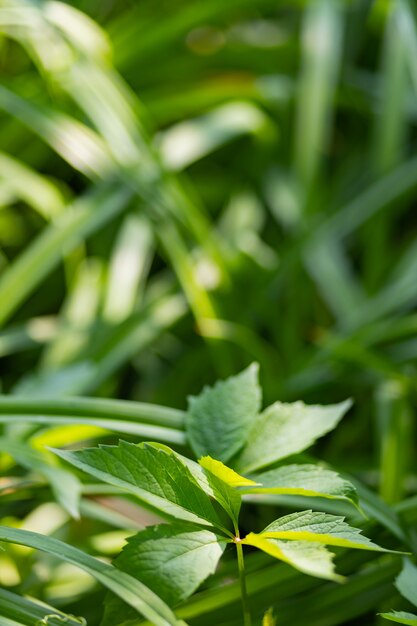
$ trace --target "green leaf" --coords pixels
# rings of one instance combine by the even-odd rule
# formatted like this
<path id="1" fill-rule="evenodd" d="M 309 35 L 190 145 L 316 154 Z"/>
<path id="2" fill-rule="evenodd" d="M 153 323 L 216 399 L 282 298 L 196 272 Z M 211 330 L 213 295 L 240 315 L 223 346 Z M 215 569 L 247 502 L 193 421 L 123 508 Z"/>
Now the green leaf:
<path id="1" fill-rule="evenodd" d="M 82 626 L 82 621 L 76 617 L 63 613 L 59 610 L 51 606 L 44 603 L 41 604 L 29 599 L 18 595 L 5 589 L 0 588 L 0 623 L 4 626 L 8 625 L 10 619 L 10 624 L 21 624 L 28 625 L 43 626 L 42 620 L 48 615 L 49 619 L 48 625 L 53 626 Z M 56 620 L 51 618 L 56 615 Z"/>
<path id="2" fill-rule="evenodd" d="M 255 420 L 248 439 L 248 443 L 242 452 L 237 463 L 238 471 L 245 473 L 267 466 L 291 455 L 301 452 L 312 444 L 320 437 L 332 430 L 338 423 L 351 405 L 351 401 L 347 400 L 339 404 L 326 406 L 314 405 L 307 406 L 301 401 L 289 404 L 277 402 L 270 406 Z"/>
<path id="3" fill-rule="evenodd" d="M 219 381 L 212 387 L 206 387 L 198 397 L 189 397 L 189 407 L 186 422 L 186 432 L 192 448 L 197 456 L 209 455 L 226 463 L 244 445 L 248 438 L 249 430 L 261 406 L 261 391 L 258 381 L 258 365 L 254 363 L 241 373 L 224 381 Z"/>
<path id="4" fill-rule="evenodd" d="M 345 547 L 386 552 L 391 552 L 373 543 L 366 537 L 362 535 L 360 530 L 349 525 L 345 522 L 343 517 L 333 515 L 309 510 L 309 511 L 298 512 L 279 518 L 266 527 L 261 533 L 261 537 L 280 539 L 317 542 L 322 544 Z"/>
<path id="5" fill-rule="evenodd" d="M 326 549 L 323 545 L 306 541 L 284 541 L 266 537 L 262 534 L 250 533 L 242 540 L 243 544 L 255 547 L 265 552 L 271 556 L 289 564 L 298 570 L 309 575 L 339 582 L 343 582 L 344 578 L 336 573 L 333 562 L 334 555 Z"/>
<path id="6" fill-rule="evenodd" d="M 75 452 L 56 450 L 54 452 L 83 471 L 107 483 L 124 489 L 138 497 L 141 501 L 169 518 L 176 518 L 199 524 L 214 526 L 222 529 L 222 525 L 209 498 L 200 488 L 187 468 L 168 447 L 158 447 L 144 443 L 137 445 L 121 441 L 118 446 L 102 446 L 80 450 Z"/>
<path id="7" fill-rule="evenodd" d="M 220 462 L 206 455 L 199 460 L 199 465 L 203 468 L 210 491 L 208 491 L 203 487 L 204 490 L 215 498 L 229 515 L 233 521 L 236 529 L 241 505 L 241 495 L 235 487 L 247 485 L 255 485 L 254 481 L 241 476 Z"/>
<path id="8" fill-rule="evenodd" d="M 232 469 L 228 467 L 221 462 L 214 459 L 209 456 L 205 456 L 198 460 L 201 467 L 202 467 L 209 472 L 214 475 L 225 483 L 232 487 L 248 487 L 258 485 L 255 481 L 240 475 Z"/>
<path id="9" fill-rule="evenodd" d="M 386 619 L 397 623 L 410 625 L 411 626 L 417 626 L 417 615 L 411 614 L 410 613 L 393 611 L 389 613 L 379 613 L 379 615 Z"/>
<path id="10" fill-rule="evenodd" d="M 245 486 L 240 491 L 245 494 L 260 493 L 258 494 L 269 493 L 287 495 L 299 495 L 313 497 L 321 497 L 346 501 L 357 505 L 358 499 L 355 487 L 348 481 L 340 477 L 336 472 L 311 464 L 296 465 L 294 464 L 281 467 L 253 476 L 257 483 L 250 486 Z"/>
<path id="11" fill-rule="evenodd" d="M 214 573 L 220 558 L 226 546 L 226 541 L 210 531 L 184 523 L 182 524 L 162 525 L 150 527 L 129 538 L 127 544 L 114 562 L 115 566 L 138 579 L 161 597 L 168 605 L 173 606 L 190 596 L 208 576 Z M 134 611 L 111 593 L 106 599 L 102 626 L 111 626 L 121 621 L 121 615 L 124 622 L 135 618 Z"/>
<path id="12" fill-rule="evenodd" d="M 148 528 L 128 539 L 127 544 L 115 561 L 115 566 L 137 578 L 161 597 L 168 605 L 172 606 L 190 596 L 209 575 L 213 574 L 226 546 L 227 541 L 209 530 L 191 526 L 187 524 L 163 524 Z"/>
<path id="13" fill-rule="evenodd" d="M 184 622 L 177 620 L 170 608 L 152 591 L 140 582 L 128 574 L 118 570 L 112 566 L 99 560 L 76 548 L 54 538 L 48 537 L 29 531 L 0 526 L 0 541 L 22 545 L 41 550 L 79 567 L 88 573 L 157 626 L 184 626 Z"/>
<path id="14" fill-rule="evenodd" d="M 395 582 L 395 585 L 399 592 L 410 602 L 417 607 L 417 567 L 408 559 L 404 559 L 404 565 L 402 570 Z"/>

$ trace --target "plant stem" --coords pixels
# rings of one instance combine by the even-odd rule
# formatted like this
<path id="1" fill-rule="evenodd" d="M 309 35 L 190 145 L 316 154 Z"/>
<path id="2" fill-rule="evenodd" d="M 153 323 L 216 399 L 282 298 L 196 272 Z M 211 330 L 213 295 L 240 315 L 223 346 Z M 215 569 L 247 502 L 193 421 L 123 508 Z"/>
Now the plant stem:
<path id="1" fill-rule="evenodd" d="M 239 537 L 237 534 L 235 542 L 237 553 L 239 576 L 240 583 L 241 595 L 243 614 L 244 626 L 251 626 L 252 622 L 249 608 L 247 591 L 246 587 L 246 583 L 244 561 L 242 545 Z"/>

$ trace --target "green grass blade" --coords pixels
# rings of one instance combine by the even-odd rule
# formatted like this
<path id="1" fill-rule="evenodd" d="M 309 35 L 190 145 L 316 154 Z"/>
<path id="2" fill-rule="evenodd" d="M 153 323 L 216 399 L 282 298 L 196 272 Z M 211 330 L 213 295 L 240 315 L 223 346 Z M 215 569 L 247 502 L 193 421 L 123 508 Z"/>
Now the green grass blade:
<path id="1" fill-rule="evenodd" d="M 144 585 L 129 575 L 116 569 L 112 566 L 99 560 L 76 548 L 54 538 L 45 536 L 32 532 L 8 527 L 0 526 L 0 541 L 27 546 L 37 550 L 41 550 L 81 568 L 135 609 L 150 620 L 157 626 L 184 626 L 183 622 L 179 621 L 168 606 L 155 594 Z"/>

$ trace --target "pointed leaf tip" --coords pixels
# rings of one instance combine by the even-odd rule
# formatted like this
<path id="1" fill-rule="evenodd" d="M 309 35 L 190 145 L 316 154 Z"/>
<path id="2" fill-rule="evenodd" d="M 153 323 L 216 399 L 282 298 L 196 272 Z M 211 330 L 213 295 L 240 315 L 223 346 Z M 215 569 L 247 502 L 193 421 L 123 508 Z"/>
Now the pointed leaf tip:
<path id="1" fill-rule="evenodd" d="M 277 402 L 265 409 L 254 421 L 249 436 L 248 441 L 237 462 L 237 470 L 244 473 L 258 470 L 287 457 L 301 452 L 313 444 L 316 440 L 335 428 L 339 422 L 352 405 L 352 401 L 349 399 L 335 405 L 307 405 L 300 401 L 292 403 Z"/>
<path id="2" fill-rule="evenodd" d="M 205 456 L 200 458 L 198 462 L 200 466 L 207 470 L 227 484 L 232 487 L 236 487 L 255 486 L 260 484 L 252 480 L 242 476 L 221 462 L 216 460 L 209 456 Z"/>
<path id="3" fill-rule="evenodd" d="M 213 387 L 205 387 L 199 395 L 188 399 L 189 405 L 186 420 L 186 431 L 189 443 L 198 457 L 208 455 L 225 463 L 240 450 L 248 439 L 249 431 L 261 407 L 261 390 L 258 380 L 259 365 L 254 363 L 239 374 L 222 381 L 218 381 Z"/>

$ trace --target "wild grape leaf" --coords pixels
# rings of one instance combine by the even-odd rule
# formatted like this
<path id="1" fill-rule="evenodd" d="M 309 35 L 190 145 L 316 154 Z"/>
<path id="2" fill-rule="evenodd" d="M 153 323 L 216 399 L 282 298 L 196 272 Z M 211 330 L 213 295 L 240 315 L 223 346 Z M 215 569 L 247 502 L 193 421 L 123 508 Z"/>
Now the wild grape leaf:
<path id="1" fill-rule="evenodd" d="M 183 523 L 181 524 L 166 524 L 150 527 L 129 538 L 127 544 L 113 563 L 116 567 L 136 578 L 154 592 L 170 606 L 174 606 L 191 595 L 209 575 L 213 574 L 227 543 L 225 539 L 206 529 Z M 119 622 L 122 615 L 124 621 L 135 618 L 135 612 L 112 593 L 106 599 L 102 626 L 113 626 Z"/>
<path id="2" fill-rule="evenodd" d="M 137 445 L 121 441 L 118 446 L 102 446 L 74 451 L 53 450 L 55 453 L 83 471 L 105 482 L 122 488 L 138 497 L 142 502 L 166 516 L 200 524 L 216 526 L 222 530 L 222 524 L 207 494 L 202 491 L 187 468 L 168 447 L 160 448 L 145 443 Z"/>
<path id="3" fill-rule="evenodd" d="M 247 442 L 237 462 L 237 471 L 244 473 L 251 472 L 267 466 L 291 455 L 301 452 L 312 444 L 319 438 L 334 428 L 352 404 L 349 399 L 339 404 L 323 406 L 317 405 L 306 405 L 302 402 L 288 403 L 275 402 L 254 420 Z"/>
<path id="4" fill-rule="evenodd" d="M 290 495 L 298 495 L 343 500 L 357 505 L 358 499 L 355 487 L 349 482 L 339 476 L 336 472 L 310 464 L 297 465 L 291 464 L 267 471 L 263 473 L 252 475 L 257 484 L 245 486 L 239 491 L 246 494 L 259 493 L 268 493 Z"/>
<path id="5" fill-rule="evenodd" d="M 198 462 L 203 468 L 216 476 L 225 483 L 232 487 L 243 487 L 256 486 L 257 484 L 254 480 L 244 477 L 239 474 L 232 469 L 228 467 L 223 463 L 208 456 L 201 457 Z"/>
<path id="6" fill-rule="evenodd" d="M 387 552 L 391 552 L 373 543 L 366 537 L 362 535 L 360 530 L 351 526 L 345 522 L 343 517 L 333 515 L 309 510 L 295 513 L 279 518 L 266 527 L 260 534 L 262 537 L 289 540 L 317 542 L 323 544 L 343 547 Z"/>
<path id="7" fill-rule="evenodd" d="M 404 624 L 411 626 L 417 626 L 417 615 L 411 614 L 410 613 L 393 611 L 389 613 L 380 613 L 379 615 L 386 619 L 397 623 Z"/>
<path id="8" fill-rule="evenodd" d="M 186 419 L 186 431 L 191 446 L 198 457 L 208 454 L 214 458 L 226 462 L 246 443 L 250 428 L 261 407 L 261 391 L 258 381 L 258 364 L 254 364 L 239 374 L 224 381 L 219 381 L 212 387 L 205 387 L 199 396 L 189 398 L 189 406 Z"/>
<path id="9" fill-rule="evenodd" d="M 244 478 L 220 462 L 215 460 L 208 456 L 201 458 L 198 463 L 172 450 L 165 445 L 158 443 L 147 443 L 149 445 L 159 449 L 165 450 L 175 455 L 178 460 L 186 467 L 200 488 L 211 498 L 217 501 L 228 514 L 233 521 L 237 523 L 237 519 L 241 504 L 241 495 L 234 486 L 236 483 L 249 485 L 254 484 L 252 480 Z"/>
<path id="10" fill-rule="evenodd" d="M 240 493 L 238 492 L 237 487 L 242 486 L 256 485 L 255 482 L 240 475 L 219 461 L 213 459 L 209 456 L 204 456 L 199 461 L 199 465 L 203 468 L 210 490 L 215 498 L 229 515 L 237 527 L 242 498 Z"/>
<path id="11" fill-rule="evenodd" d="M 242 541 L 243 544 L 252 546 L 258 548 L 271 556 L 287 563 L 302 572 L 313 576 L 339 582 L 343 582 L 344 578 L 336 573 L 333 561 L 334 554 L 327 550 L 325 546 L 317 543 L 312 543 L 305 541 L 284 541 L 266 537 L 261 534 L 249 533 Z"/>
<path id="12" fill-rule="evenodd" d="M 417 567 L 408 559 L 404 559 L 404 565 L 402 570 L 398 577 L 396 578 L 395 585 L 399 592 L 410 602 L 415 606 L 417 606 Z"/>
<path id="13" fill-rule="evenodd" d="M 134 576 L 160 596 L 165 602 L 171 606 L 175 605 L 191 595 L 209 575 L 213 574 L 222 555 L 228 541 L 209 530 L 182 524 L 164 524 L 148 528 L 131 537 L 114 563 L 116 567 Z"/>

